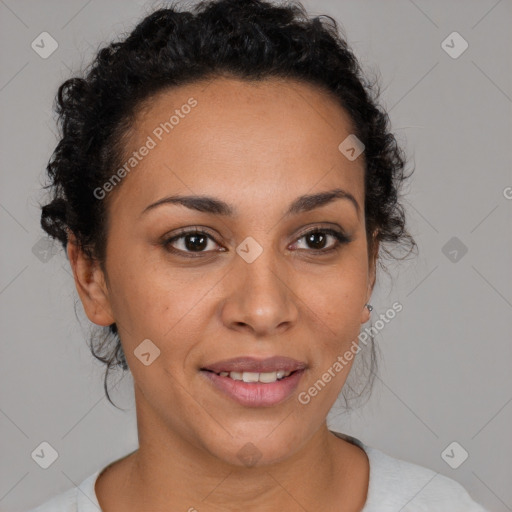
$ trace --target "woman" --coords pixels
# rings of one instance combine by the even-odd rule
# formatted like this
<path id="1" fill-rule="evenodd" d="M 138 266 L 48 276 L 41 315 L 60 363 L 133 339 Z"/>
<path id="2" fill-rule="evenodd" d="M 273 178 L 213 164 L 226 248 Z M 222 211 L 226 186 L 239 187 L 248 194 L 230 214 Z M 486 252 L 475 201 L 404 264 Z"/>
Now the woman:
<path id="1" fill-rule="evenodd" d="M 390 457 L 356 438 L 328 430 L 325 418 L 345 384 L 359 346 L 360 325 L 369 322 L 377 262 L 386 244 L 414 247 L 397 194 L 405 178 L 403 154 L 388 128 L 388 120 L 332 18 L 309 19 L 301 4 L 284 7 L 257 0 L 205 1 L 189 11 L 162 8 L 143 19 L 127 38 L 100 50 L 85 78 L 73 78 L 62 84 L 57 95 L 62 137 L 48 166 L 53 199 L 42 208 L 42 228 L 65 246 L 83 307 L 92 323 L 108 328 L 114 342 L 104 355 L 92 350 L 110 369 L 119 364 L 133 373 L 140 448 L 92 474 L 79 486 L 48 501 L 35 511 L 165 511 L 254 511 L 483 511 L 460 484 L 429 469 Z"/>

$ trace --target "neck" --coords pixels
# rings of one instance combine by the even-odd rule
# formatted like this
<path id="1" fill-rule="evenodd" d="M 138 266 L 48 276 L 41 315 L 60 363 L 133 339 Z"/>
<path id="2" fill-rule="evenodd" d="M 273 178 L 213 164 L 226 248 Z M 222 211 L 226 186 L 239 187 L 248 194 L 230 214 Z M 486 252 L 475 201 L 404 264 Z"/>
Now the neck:
<path id="1" fill-rule="evenodd" d="M 341 509 L 359 511 L 365 502 L 368 485 L 368 471 L 362 467 L 362 456 L 367 460 L 361 449 L 337 437 L 329 431 L 325 422 L 301 448 L 286 459 L 261 466 L 248 467 L 230 464 L 214 456 L 204 447 L 191 442 L 183 436 L 161 424 L 155 416 L 138 412 L 139 449 L 127 458 L 122 495 L 133 510 L 153 510 L 166 509 L 190 511 L 225 511 L 250 510 L 256 512 L 281 509 L 292 511 Z M 143 398 L 139 397 L 137 404 L 142 404 Z M 361 479 L 362 471 L 366 478 Z"/>

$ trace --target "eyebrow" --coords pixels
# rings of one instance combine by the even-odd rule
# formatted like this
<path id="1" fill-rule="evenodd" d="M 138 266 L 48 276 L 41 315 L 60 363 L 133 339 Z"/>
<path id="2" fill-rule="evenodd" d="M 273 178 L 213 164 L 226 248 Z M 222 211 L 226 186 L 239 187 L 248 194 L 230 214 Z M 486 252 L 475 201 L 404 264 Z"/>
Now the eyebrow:
<path id="1" fill-rule="evenodd" d="M 174 195 L 165 197 L 149 205 L 141 212 L 141 216 L 151 210 L 159 206 L 166 204 L 177 204 L 196 211 L 212 214 L 226 216 L 235 216 L 237 213 L 236 209 L 223 201 L 209 196 L 184 196 Z M 315 209 L 326 205 L 337 199 L 344 199 L 350 201 L 355 207 L 358 217 L 360 216 L 360 205 L 352 194 L 340 188 L 337 188 L 332 190 L 314 194 L 300 196 L 292 202 L 284 216 L 285 217 L 311 211 Z"/>

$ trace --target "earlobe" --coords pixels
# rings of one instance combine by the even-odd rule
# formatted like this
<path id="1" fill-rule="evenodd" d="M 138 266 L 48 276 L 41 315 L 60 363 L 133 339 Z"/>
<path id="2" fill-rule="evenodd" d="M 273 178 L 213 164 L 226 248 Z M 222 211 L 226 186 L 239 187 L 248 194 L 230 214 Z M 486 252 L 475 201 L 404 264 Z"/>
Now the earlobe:
<path id="1" fill-rule="evenodd" d="M 367 306 L 367 304 L 365 304 L 361 315 L 361 324 L 363 324 L 369 321 L 370 319 L 370 310 Z"/>
<path id="2" fill-rule="evenodd" d="M 97 260 L 93 260 L 86 255 L 77 245 L 75 236 L 68 230 L 67 254 L 73 273 L 76 288 L 87 316 L 90 321 L 98 325 L 107 326 L 115 322 L 109 301 L 108 292 L 103 272 Z"/>
<path id="3" fill-rule="evenodd" d="M 361 317 L 361 324 L 367 323 L 370 319 L 372 307 L 368 308 L 367 306 L 370 300 L 374 287 L 376 280 L 376 269 L 378 253 L 379 243 L 376 239 L 376 235 L 377 231 L 375 231 L 373 237 L 374 235 L 374 242 L 373 249 L 370 261 L 369 275 L 368 292 L 365 305 L 364 305 Z"/>

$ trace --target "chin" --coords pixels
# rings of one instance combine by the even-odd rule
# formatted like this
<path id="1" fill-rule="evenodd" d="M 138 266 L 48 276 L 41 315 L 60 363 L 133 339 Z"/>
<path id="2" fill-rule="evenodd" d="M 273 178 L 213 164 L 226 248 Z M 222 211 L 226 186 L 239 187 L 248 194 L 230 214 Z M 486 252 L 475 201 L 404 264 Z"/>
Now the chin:
<path id="1" fill-rule="evenodd" d="M 302 442 L 298 429 L 277 422 L 276 424 L 263 426 L 257 423 L 230 428 L 223 429 L 219 426 L 222 433 L 205 440 L 205 445 L 212 455 L 228 464 L 240 467 L 259 467 L 277 463 L 290 457 L 299 449 Z"/>

